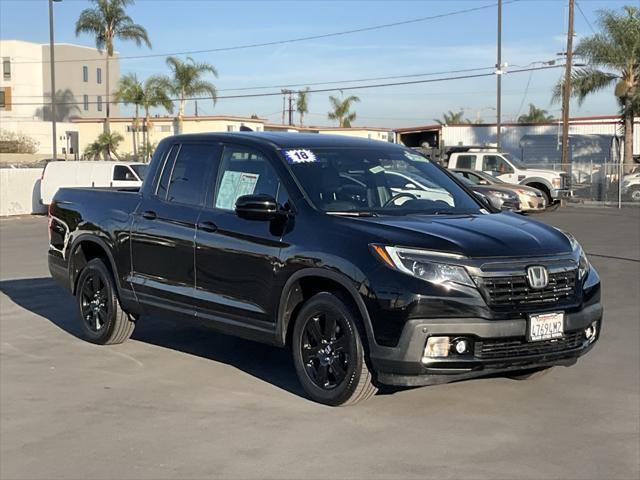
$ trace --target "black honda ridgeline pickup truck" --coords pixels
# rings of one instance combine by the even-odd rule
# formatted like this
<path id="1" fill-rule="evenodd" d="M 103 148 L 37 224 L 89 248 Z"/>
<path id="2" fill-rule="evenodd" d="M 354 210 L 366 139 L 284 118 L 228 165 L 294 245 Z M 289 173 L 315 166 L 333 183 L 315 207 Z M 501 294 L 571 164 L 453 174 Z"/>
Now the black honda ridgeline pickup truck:
<path id="1" fill-rule="evenodd" d="M 383 142 L 327 135 L 240 132 L 228 134 L 178 135 L 161 141 L 139 192 L 110 189 L 61 188 L 50 206 L 49 266 L 52 276 L 76 296 L 85 337 L 98 344 L 120 343 L 130 337 L 136 323 L 166 314 L 182 319 L 195 319 L 225 333 L 290 348 L 299 379 L 310 399 L 330 405 L 352 404 L 372 396 L 380 385 L 415 386 L 443 383 L 496 373 L 523 379 L 561 365 L 568 366 L 592 348 L 601 330 L 600 279 L 573 236 L 517 214 L 499 212 L 472 193 L 461 181 L 413 150 Z"/>

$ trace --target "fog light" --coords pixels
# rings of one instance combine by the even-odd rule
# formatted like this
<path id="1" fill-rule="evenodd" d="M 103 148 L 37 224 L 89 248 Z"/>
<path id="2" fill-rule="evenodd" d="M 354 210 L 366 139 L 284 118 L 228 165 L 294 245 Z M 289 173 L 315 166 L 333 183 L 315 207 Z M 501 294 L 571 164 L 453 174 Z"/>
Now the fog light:
<path id="1" fill-rule="evenodd" d="M 454 342 L 455 349 L 458 354 L 463 354 L 468 352 L 469 348 L 469 343 L 467 340 L 463 339 L 459 339 Z"/>
<path id="2" fill-rule="evenodd" d="M 586 338 L 590 343 L 594 341 L 596 336 L 597 330 L 597 322 L 593 322 L 589 327 L 585 329 L 585 336 Z"/>
<path id="3" fill-rule="evenodd" d="M 450 337 L 430 337 L 427 341 L 424 351 L 424 357 L 434 358 L 437 357 L 447 357 L 449 353 L 450 345 Z"/>

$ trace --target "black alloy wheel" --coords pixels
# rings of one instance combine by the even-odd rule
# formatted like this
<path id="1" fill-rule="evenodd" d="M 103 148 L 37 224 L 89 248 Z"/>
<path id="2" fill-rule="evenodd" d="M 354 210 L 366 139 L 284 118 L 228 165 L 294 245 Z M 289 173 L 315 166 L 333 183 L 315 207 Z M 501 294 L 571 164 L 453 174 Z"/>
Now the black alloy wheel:
<path id="1" fill-rule="evenodd" d="M 105 286 L 105 280 L 99 271 L 92 271 L 85 277 L 80 294 L 81 315 L 88 329 L 95 333 L 99 333 L 100 330 L 104 328 L 108 321 L 110 313 L 110 304 L 109 306 Z"/>
<path id="2" fill-rule="evenodd" d="M 299 379 L 307 395 L 314 401 L 333 406 L 354 404 L 373 396 L 377 390 L 367 363 L 368 359 L 365 346 L 366 336 L 359 312 L 349 297 L 341 292 L 320 292 L 306 301 L 296 316 L 292 338 L 292 349 L 294 364 Z"/>

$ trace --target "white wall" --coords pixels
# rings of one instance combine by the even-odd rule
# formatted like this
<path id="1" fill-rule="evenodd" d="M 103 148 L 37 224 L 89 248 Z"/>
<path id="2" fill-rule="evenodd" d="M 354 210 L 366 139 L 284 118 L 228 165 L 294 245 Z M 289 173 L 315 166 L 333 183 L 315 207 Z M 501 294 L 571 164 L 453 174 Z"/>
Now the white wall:
<path id="1" fill-rule="evenodd" d="M 18 134 L 23 134 L 28 136 L 35 140 L 39 144 L 37 154 L 47 154 L 51 159 L 52 151 L 52 122 L 36 121 L 3 120 L 0 123 L 0 128 Z M 58 122 L 56 124 L 57 138 L 57 152 L 59 158 L 65 158 L 62 154 L 62 149 L 67 147 L 66 131 L 78 131 L 77 124 Z"/>
<path id="2" fill-rule="evenodd" d="M 42 168 L 18 168 L 16 169 L 0 169 L 0 216 L 19 215 L 35 213 L 45 213 L 47 208 L 40 205 L 40 180 L 42 173 Z"/>

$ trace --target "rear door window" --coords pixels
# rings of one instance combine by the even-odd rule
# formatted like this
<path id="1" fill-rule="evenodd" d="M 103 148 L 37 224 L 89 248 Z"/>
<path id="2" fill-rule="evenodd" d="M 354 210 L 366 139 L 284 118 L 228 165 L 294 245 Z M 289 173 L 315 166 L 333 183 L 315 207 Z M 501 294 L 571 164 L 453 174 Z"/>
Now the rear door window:
<path id="1" fill-rule="evenodd" d="M 467 169 L 475 169 L 477 155 L 460 155 L 457 157 L 456 168 Z"/>
<path id="2" fill-rule="evenodd" d="M 180 148 L 173 166 L 167 189 L 167 201 L 188 205 L 203 205 L 210 176 L 215 165 L 219 151 L 217 145 L 197 144 L 183 144 Z"/>

